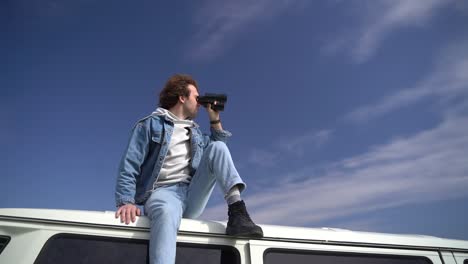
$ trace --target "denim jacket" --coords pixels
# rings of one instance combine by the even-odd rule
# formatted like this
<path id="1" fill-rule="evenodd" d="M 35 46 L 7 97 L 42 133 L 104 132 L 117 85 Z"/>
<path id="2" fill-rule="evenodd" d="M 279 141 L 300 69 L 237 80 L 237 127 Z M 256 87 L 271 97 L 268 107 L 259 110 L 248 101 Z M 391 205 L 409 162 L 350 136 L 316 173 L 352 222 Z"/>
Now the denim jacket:
<path id="1" fill-rule="evenodd" d="M 132 131 L 128 145 L 121 160 L 118 172 L 115 196 L 117 207 L 129 203 L 144 204 L 153 189 L 153 184 L 157 179 L 168 151 L 169 144 L 174 128 L 174 124 L 164 116 L 159 116 L 153 114 L 142 119 L 137 122 Z M 218 130 L 211 128 L 211 136 L 203 135 L 200 130 L 198 125 L 191 128 L 191 160 L 190 165 L 191 175 L 193 175 L 198 167 L 204 150 L 211 141 L 221 141 L 226 142 L 231 133 L 225 130 Z"/>

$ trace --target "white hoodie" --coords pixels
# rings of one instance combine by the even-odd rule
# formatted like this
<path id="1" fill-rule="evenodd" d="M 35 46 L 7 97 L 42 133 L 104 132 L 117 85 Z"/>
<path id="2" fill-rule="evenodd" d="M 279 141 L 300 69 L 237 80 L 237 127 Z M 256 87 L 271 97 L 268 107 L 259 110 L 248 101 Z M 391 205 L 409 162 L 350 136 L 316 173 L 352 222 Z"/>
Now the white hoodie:
<path id="1" fill-rule="evenodd" d="M 190 120 L 182 120 L 166 109 L 158 107 L 153 113 L 153 115 L 164 116 L 174 123 L 174 129 L 169 144 L 169 148 L 161 169 L 157 182 L 155 182 L 154 187 L 181 182 L 189 183 L 191 180 L 190 171 L 189 167 L 191 159 L 190 152 L 191 154 L 190 139 L 190 127 L 194 127 L 195 125 L 194 121 Z"/>

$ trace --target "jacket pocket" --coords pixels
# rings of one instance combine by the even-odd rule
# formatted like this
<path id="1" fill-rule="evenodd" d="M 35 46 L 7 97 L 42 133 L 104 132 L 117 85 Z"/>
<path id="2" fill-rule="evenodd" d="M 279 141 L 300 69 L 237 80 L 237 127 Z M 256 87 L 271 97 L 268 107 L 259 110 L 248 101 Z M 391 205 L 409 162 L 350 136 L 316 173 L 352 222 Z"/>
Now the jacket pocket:
<path id="1" fill-rule="evenodd" d="M 200 150 L 203 150 L 205 148 L 205 144 L 203 140 L 202 140 L 198 142 L 198 146 Z"/>
<path id="2" fill-rule="evenodd" d="M 156 133 L 152 135 L 152 141 L 156 143 L 161 144 L 162 136 L 162 134 L 160 133 Z"/>

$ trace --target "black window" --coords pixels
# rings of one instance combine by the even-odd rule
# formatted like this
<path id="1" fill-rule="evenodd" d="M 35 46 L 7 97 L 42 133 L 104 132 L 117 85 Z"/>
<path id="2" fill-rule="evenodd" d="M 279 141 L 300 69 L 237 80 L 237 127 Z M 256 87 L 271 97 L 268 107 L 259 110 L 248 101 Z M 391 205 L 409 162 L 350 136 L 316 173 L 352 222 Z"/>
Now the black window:
<path id="1" fill-rule="evenodd" d="M 10 237 L 4 236 L 0 236 L 0 255 L 5 247 L 6 247 L 10 240 Z"/>
<path id="2" fill-rule="evenodd" d="M 428 264 L 432 263 L 430 260 L 424 257 L 399 256 L 387 255 L 361 254 L 355 254 L 335 252 L 324 252 L 304 251 L 282 250 L 273 249 L 265 252 L 264 257 L 264 264 L 282 264 L 286 263 L 295 264 L 309 264 L 313 263 L 322 264 Z"/>
<path id="3" fill-rule="evenodd" d="M 34 264 L 60 264 L 64 263 L 71 264 L 83 264 L 122 263 L 141 264 L 148 263 L 148 240 L 126 239 L 92 236 L 65 234 L 60 234 L 49 239 L 41 251 Z M 236 264 L 240 263 L 240 259 L 239 254 L 235 248 L 229 246 L 177 243 L 176 264 L 196 263 L 211 264 Z"/>
<path id="4" fill-rule="evenodd" d="M 184 243 L 177 243 L 176 260 L 176 264 L 190 264 L 194 263 L 211 264 L 240 264 L 240 257 L 238 251 L 234 248 L 229 246 L 209 245 L 192 244 Z"/>
<path id="5" fill-rule="evenodd" d="M 463 264 L 468 264 L 468 259 L 465 259 Z"/>

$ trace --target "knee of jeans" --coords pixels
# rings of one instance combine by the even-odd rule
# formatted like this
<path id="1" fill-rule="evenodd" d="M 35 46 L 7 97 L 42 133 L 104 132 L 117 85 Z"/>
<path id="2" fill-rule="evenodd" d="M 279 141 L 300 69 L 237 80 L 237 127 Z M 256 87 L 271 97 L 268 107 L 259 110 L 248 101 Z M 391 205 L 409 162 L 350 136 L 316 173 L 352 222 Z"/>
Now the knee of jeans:
<path id="1" fill-rule="evenodd" d="M 212 151 L 226 151 L 228 149 L 226 143 L 225 143 L 221 141 L 213 141 L 209 144 L 209 148 L 210 147 Z"/>

